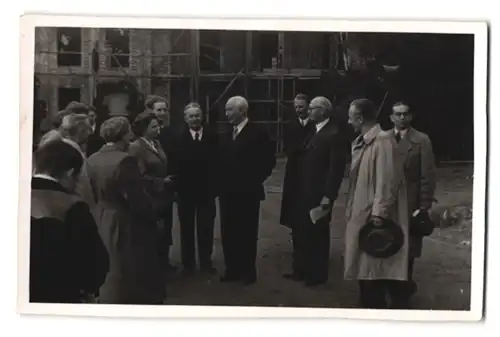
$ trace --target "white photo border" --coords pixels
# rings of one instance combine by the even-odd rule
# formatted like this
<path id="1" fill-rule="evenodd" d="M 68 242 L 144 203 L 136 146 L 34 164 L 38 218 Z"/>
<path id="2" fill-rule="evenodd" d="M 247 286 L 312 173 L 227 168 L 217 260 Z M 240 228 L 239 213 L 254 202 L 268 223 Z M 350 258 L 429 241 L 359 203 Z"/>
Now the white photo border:
<path id="1" fill-rule="evenodd" d="M 252 18 L 175 17 L 175 18 L 107 16 L 25 14 L 21 19 L 20 69 L 20 168 L 18 232 L 18 295 L 17 312 L 24 314 L 113 317 L 176 318 L 332 318 L 394 320 L 411 321 L 477 321 L 483 318 L 484 295 L 486 212 L 486 193 L 488 154 L 487 95 L 488 27 L 486 22 L 468 21 L 409 21 L 308 19 Z M 474 163 L 471 286 L 470 311 L 386 310 L 249 307 L 191 306 L 163 305 L 159 306 L 64 304 L 47 304 L 29 303 L 29 219 L 30 181 L 32 166 L 33 88 L 35 52 L 35 27 L 41 26 L 50 27 L 74 26 L 77 21 L 79 27 L 93 27 L 151 29 L 200 29 L 306 31 L 385 32 L 474 34 Z"/>

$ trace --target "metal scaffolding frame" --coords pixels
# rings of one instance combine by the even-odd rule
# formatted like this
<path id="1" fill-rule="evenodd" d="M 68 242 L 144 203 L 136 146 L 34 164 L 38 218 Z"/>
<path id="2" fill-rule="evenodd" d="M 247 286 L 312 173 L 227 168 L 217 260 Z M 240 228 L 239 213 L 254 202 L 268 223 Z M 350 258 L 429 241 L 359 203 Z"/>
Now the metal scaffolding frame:
<path id="1" fill-rule="evenodd" d="M 83 67 L 84 62 L 82 57 L 80 66 L 73 67 L 69 66 L 58 67 L 55 71 L 50 68 L 48 72 L 38 71 L 34 75 L 45 76 L 54 76 L 58 77 L 69 76 L 87 77 L 92 79 L 92 91 L 96 88 L 102 79 L 117 78 L 123 78 L 132 84 L 137 92 L 145 96 L 150 93 L 145 93 L 138 87 L 133 79 L 161 80 L 165 85 L 165 95 L 171 107 L 171 96 L 172 80 L 185 79 L 190 80 L 190 97 L 192 101 L 205 101 L 206 108 L 210 111 L 220 102 L 238 79 L 244 79 L 244 91 L 242 95 L 248 97 L 252 86 L 256 83 L 267 82 L 268 96 L 256 99 L 249 99 L 249 104 L 275 104 L 276 118 L 272 120 L 257 122 L 276 126 L 277 152 L 283 151 L 281 141 L 284 121 L 283 116 L 285 106 L 293 101 L 293 97 L 285 97 L 284 90 L 284 81 L 291 81 L 293 88 L 293 96 L 296 94 L 296 81 L 303 76 L 308 70 L 302 68 L 302 71 L 281 69 L 279 63 L 272 69 L 264 69 L 264 71 L 252 71 L 252 32 L 246 32 L 245 39 L 245 64 L 237 73 L 201 73 L 199 61 L 200 57 L 200 43 L 199 30 L 183 30 L 172 43 L 170 34 L 165 35 L 166 48 L 172 52 L 159 55 L 145 52 L 131 54 L 119 54 L 108 51 L 98 50 L 98 56 L 105 54 L 106 60 L 113 58 L 118 65 L 118 69 L 110 69 L 107 60 L 105 69 L 94 69 L 93 58 L 96 51 L 96 46 L 86 56 L 91 60 L 89 69 Z M 212 102 L 206 97 L 200 97 L 200 81 L 220 81 L 228 83 L 217 99 Z M 118 60 L 122 56 L 129 56 L 141 60 L 140 65 L 144 60 L 148 60 L 148 68 L 145 72 L 141 71 L 131 73 L 130 67 L 123 67 Z M 189 59 L 189 73 L 173 73 L 172 62 L 173 57 L 185 57 Z M 180 40 L 187 33 L 191 34 L 189 52 L 175 52 L 175 48 Z M 284 32 L 278 32 L 278 52 L 277 59 L 283 59 L 284 47 Z M 42 50 L 36 53 L 41 54 L 76 54 L 76 52 L 62 52 Z M 317 69 L 315 74 L 305 74 L 309 78 L 320 79 Z M 272 82 L 276 87 L 274 98 L 271 92 Z M 163 59 L 159 62 L 152 61 L 159 58 Z M 220 121 L 211 121 L 218 123 L 225 123 Z M 96 96 L 94 90 L 93 101 Z M 80 55 L 86 54 L 80 51 Z"/>

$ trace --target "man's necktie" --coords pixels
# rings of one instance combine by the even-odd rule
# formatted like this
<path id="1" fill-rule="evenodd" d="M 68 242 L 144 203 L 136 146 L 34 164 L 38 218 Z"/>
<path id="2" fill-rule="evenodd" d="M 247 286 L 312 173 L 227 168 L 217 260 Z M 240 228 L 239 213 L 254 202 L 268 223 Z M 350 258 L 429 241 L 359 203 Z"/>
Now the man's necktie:
<path id="1" fill-rule="evenodd" d="M 399 143 L 401 139 L 401 136 L 400 132 L 396 132 L 395 135 L 396 142 Z"/>
<path id="2" fill-rule="evenodd" d="M 238 128 L 235 126 L 233 129 L 232 139 L 235 140 L 238 134 Z"/>
<path id="3" fill-rule="evenodd" d="M 352 151 L 353 153 L 357 151 L 363 147 L 365 143 L 364 142 L 364 138 L 361 136 L 355 140 L 353 145 L 352 147 Z"/>
<path id="4" fill-rule="evenodd" d="M 195 141 L 199 141 L 200 140 L 199 135 L 199 134 L 197 131 L 195 134 Z"/>

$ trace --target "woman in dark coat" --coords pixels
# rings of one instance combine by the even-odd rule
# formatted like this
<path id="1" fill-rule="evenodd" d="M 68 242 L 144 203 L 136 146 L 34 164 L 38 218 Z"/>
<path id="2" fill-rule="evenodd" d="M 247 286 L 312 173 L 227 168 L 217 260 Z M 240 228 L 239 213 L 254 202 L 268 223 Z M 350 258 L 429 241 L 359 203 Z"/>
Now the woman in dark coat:
<path id="1" fill-rule="evenodd" d="M 159 254 L 166 271 L 172 272 L 176 269 L 170 262 L 170 248 L 173 242 L 172 237 L 172 222 L 165 219 L 170 215 L 168 211 L 172 204 L 174 191 L 173 186 L 174 182 L 172 176 L 169 176 L 169 162 L 165 153 L 158 139 L 160 131 L 160 122 L 154 113 L 145 112 L 137 116 L 133 124 L 133 129 L 137 138 L 130 146 L 129 153 L 137 158 L 144 177 L 149 182 L 147 190 L 150 196 L 152 196 L 158 206 L 163 210 L 162 215 L 162 219 L 158 234 Z"/>
<path id="2" fill-rule="evenodd" d="M 128 154 L 129 143 L 133 136 L 128 120 L 124 117 L 113 117 L 103 123 L 100 132 L 106 143 L 102 148 L 88 159 L 89 171 L 89 176 L 97 202 L 94 212 L 99 231 L 110 257 L 110 270 L 100 290 L 100 303 L 113 304 L 162 304 L 165 297 L 166 286 L 157 248 L 157 226 L 158 214 L 151 199 L 146 192 L 138 162 L 136 158 Z"/>

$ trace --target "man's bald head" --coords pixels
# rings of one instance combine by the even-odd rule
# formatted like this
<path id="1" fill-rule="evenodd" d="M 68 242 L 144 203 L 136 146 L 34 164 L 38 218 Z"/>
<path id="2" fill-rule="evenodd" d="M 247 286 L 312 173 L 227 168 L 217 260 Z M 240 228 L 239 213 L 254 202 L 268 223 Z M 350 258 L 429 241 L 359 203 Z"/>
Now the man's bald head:
<path id="1" fill-rule="evenodd" d="M 240 96 L 234 96 L 229 98 L 226 104 L 225 109 L 226 116 L 229 122 L 234 125 L 237 125 L 243 121 L 247 116 L 249 106 L 247 101 L 244 97 Z"/>
<path id="2" fill-rule="evenodd" d="M 312 99 L 309 105 L 310 113 L 310 117 L 314 122 L 319 123 L 331 117 L 333 113 L 333 106 L 330 100 L 323 96 L 319 96 Z"/>

